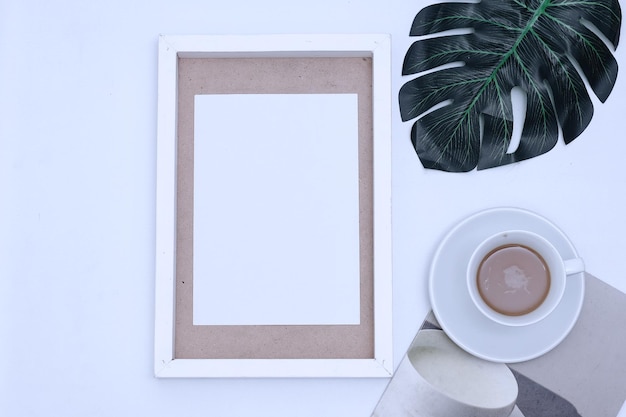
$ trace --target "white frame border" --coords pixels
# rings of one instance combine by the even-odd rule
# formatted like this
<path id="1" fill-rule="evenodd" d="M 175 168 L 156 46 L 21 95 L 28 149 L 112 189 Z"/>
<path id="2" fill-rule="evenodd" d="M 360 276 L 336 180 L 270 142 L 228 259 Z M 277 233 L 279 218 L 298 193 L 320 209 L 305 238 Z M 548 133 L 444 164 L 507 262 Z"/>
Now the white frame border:
<path id="1" fill-rule="evenodd" d="M 159 36 L 158 85 L 158 103 L 156 209 L 156 241 L 155 334 L 154 371 L 156 377 L 390 377 L 393 372 L 392 347 L 392 285 L 391 216 L 391 113 L 390 36 L 385 34 L 351 35 L 169 36 Z M 373 359 L 174 359 L 176 218 L 177 67 L 177 57 L 248 57 L 252 56 L 275 57 L 323 57 L 336 56 L 343 57 L 362 56 L 373 57 L 373 130 L 374 152 L 373 156 L 374 182 L 374 310 L 375 354 Z"/>

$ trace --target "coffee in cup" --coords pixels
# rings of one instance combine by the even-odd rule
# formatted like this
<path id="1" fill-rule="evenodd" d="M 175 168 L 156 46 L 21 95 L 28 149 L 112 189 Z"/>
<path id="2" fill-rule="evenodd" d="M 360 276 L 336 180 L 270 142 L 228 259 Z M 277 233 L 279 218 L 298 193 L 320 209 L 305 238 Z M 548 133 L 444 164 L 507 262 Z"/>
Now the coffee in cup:
<path id="1" fill-rule="evenodd" d="M 584 262 L 579 258 L 563 260 L 557 249 L 548 241 L 538 234 L 521 230 L 512 230 L 500 232 L 484 240 L 475 250 L 470 259 L 467 270 L 467 285 L 472 300 L 476 306 L 485 316 L 501 324 L 516 326 L 532 324 L 544 318 L 553 311 L 560 301 L 565 289 L 567 275 L 584 271 Z"/>

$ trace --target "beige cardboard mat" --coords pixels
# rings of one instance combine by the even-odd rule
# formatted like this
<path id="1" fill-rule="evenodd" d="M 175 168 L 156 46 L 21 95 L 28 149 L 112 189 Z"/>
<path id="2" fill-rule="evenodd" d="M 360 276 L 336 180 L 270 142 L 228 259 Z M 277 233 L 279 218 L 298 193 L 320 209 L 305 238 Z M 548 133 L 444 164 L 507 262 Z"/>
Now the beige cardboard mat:
<path id="1" fill-rule="evenodd" d="M 373 251 L 372 138 L 372 58 L 352 57 L 295 57 L 291 58 L 233 57 L 229 58 L 179 58 L 178 69 L 177 225 L 176 256 L 175 359 L 246 359 L 279 358 L 294 359 L 345 358 L 374 358 L 373 275 Z M 192 321 L 193 281 L 193 184 L 194 96 L 198 94 L 315 94 L 350 93 L 358 95 L 359 165 L 360 325 L 238 325 L 224 326 L 212 325 L 194 326 Z"/>

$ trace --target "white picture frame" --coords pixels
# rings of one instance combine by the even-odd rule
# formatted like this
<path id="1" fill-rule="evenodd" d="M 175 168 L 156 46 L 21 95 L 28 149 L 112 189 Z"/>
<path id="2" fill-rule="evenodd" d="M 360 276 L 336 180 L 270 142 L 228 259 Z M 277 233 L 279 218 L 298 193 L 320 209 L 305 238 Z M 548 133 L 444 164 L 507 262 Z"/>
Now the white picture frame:
<path id="1" fill-rule="evenodd" d="M 393 371 L 392 346 L 392 264 L 391 241 L 391 109 L 390 36 L 385 34 L 350 35 L 277 35 L 243 36 L 160 36 L 158 60 L 158 97 L 156 217 L 155 314 L 154 374 L 158 377 L 390 377 Z M 372 59 L 373 193 L 373 257 L 374 353 L 372 358 L 303 359 L 293 358 L 247 359 L 175 358 L 176 251 L 177 136 L 178 59 L 187 57 L 206 58 L 260 57 L 367 57 Z"/>

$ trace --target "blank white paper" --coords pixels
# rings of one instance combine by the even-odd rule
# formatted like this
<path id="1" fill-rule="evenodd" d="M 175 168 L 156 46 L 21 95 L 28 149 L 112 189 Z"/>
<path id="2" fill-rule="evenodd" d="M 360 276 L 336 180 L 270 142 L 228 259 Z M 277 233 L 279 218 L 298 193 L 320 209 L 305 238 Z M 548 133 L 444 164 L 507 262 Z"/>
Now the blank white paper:
<path id="1" fill-rule="evenodd" d="M 323 325 L 356 324 L 360 323 L 358 131 L 357 94 L 229 94 L 225 95 L 199 95 L 195 97 L 194 126 L 193 303 L 193 325 Z"/>

